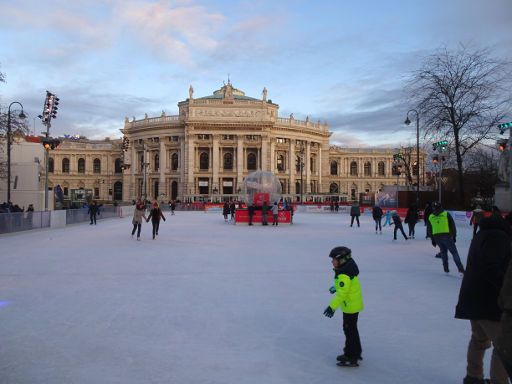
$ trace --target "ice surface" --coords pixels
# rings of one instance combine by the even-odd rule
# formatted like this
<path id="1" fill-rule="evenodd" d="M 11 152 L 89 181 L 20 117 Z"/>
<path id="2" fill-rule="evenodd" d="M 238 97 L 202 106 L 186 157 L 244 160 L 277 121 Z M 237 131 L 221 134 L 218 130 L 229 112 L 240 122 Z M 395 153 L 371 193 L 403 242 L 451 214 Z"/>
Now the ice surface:
<path id="1" fill-rule="evenodd" d="M 131 239 L 131 218 L 102 220 L 95 226 L 83 223 L 56 230 L 43 230 L 0 236 L 0 383 L 245 383 L 291 383 L 295 384 L 328 383 L 460 383 L 465 373 L 466 348 L 469 337 L 469 322 L 453 318 L 461 280 L 450 257 L 451 274 L 445 274 L 432 246 L 425 238 L 425 227 L 418 223 L 416 240 L 392 242 L 392 228 L 386 227 L 383 235 L 376 235 L 370 217 L 362 217 L 361 228 L 349 228 L 349 216 L 345 214 L 295 214 L 295 225 L 255 226 L 225 224 L 220 213 L 177 212 L 175 216 L 168 214 L 156 241 L 151 239 L 151 224 L 143 224 L 141 242 Z M 322 315 L 329 302 L 333 275 L 328 254 L 331 248 L 339 245 L 349 246 L 360 268 L 365 307 L 359 321 L 364 360 L 359 368 L 340 368 L 334 364 L 344 342 L 340 312 L 330 320 Z M 458 224 L 459 233 L 457 244 L 464 265 L 471 235 L 471 227 Z"/>

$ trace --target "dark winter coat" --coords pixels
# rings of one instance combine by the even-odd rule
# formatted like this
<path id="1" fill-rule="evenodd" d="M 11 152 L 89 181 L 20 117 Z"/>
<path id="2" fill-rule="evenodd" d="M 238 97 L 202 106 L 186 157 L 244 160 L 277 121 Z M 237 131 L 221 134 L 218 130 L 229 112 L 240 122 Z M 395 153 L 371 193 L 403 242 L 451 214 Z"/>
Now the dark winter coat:
<path id="1" fill-rule="evenodd" d="M 95 204 L 93 204 L 89 206 L 88 212 L 91 216 L 95 216 L 98 212 L 99 208 L 99 206 Z"/>
<path id="2" fill-rule="evenodd" d="M 396 213 L 392 215 L 392 219 L 394 224 L 396 227 L 400 227 L 402 226 L 402 222 L 400 216 Z"/>
<path id="3" fill-rule="evenodd" d="M 360 208 L 358 204 L 354 204 L 356 205 L 352 205 L 351 208 L 350 215 L 353 216 L 360 216 Z"/>
<path id="4" fill-rule="evenodd" d="M 375 206 L 373 209 L 372 214 L 374 220 L 376 220 L 381 219 L 383 215 L 383 211 L 382 210 L 379 206 Z"/>
<path id="5" fill-rule="evenodd" d="M 147 221 L 152 220 L 152 222 L 159 222 L 162 218 L 165 222 L 165 218 L 162 211 L 159 207 L 155 208 L 152 208 L 149 215 L 147 219 Z"/>
<path id="6" fill-rule="evenodd" d="M 504 311 L 501 321 L 501 328 L 503 330 L 496 341 L 497 348 L 500 356 L 507 366 L 512 366 L 512 260 L 507 269 L 500 294 L 499 301 L 500 308 Z"/>
<path id="7" fill-rule="evenodd" d="M 418 210 L 416 208 L 412 207 L 408 209 L 405 219 L 405 223 L 414 224 L 415 224 L 418 222 L 419 218 Z"/>
<path id="8" fill-rule="evenodd" d="M 483 218 L 480 223 L 480 231 L 476 234 L 471 243 L 468 255 L 466 270 L 462 281 L 455 317 L 460 319 L 500 321 L 502 311 L 498 305 L 498 297 L 503 284 L 505 272 L 511 258 L 511 238 L 504 230 L 503 225 L 498 218 Z"/>
<path id="9" fill-rule="evenodd" d="M 223 215 L 226 216 L 230 214 L 230 208 L 228 204 L 226 202 L 223 207 Z"/>

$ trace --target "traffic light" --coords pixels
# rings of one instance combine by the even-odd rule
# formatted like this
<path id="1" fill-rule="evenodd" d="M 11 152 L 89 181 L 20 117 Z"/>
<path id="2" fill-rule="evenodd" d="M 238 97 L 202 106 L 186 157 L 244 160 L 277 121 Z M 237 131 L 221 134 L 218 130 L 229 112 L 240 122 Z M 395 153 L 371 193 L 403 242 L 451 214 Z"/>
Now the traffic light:
<path id="1" fill-rule="evenodd" d="M 433 144 L 433 148 L 434 152 L 438 147 L 441 151 L 446 150 L 448 143 L 446 140 L 441 140 L 443 141 L 434 142 Z"/>

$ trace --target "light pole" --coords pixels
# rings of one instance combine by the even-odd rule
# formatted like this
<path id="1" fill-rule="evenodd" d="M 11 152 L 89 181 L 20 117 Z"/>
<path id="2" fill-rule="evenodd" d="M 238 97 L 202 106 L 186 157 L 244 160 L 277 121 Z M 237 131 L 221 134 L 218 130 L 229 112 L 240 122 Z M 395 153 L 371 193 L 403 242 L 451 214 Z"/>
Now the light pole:
<path id="1" fill-rule="evenodd" d="M 300 156 L 300 171 L 301 175 L 300 194 L 300 203 L 303 204 L 303 172 L 304 160 L 303 162 L 304 153 L 305 149 L 303 144 L 302 143 L 299 150 Z"/>
<path id="2" fill-rule="evenodd" d="M 26 116 L 23 110 L 24 109 L 22 104 L 16 101 L 15 101 L 10 104 L 8 108 L 7 131 L 7 202 L 10 203 L 11 191 L 11 107 L 13 104 L 17 104 L 21 106 L 21 111 L 18 118 L 24 119 Z"/>
<path id="3" fill-rule="evenodd" d="M 396 165 L 397 182 L 396 199 L 396 206 L 397 210 L 399 206 L 399 178 L 401 174 L 401 172 L 402 166 L 399 164 Z"/>
<path id="4" fill-rule="evenodd" d="M 413 111 L 416 115 L 416 162 L 417 164 L 416 169 L 417 174 L 416 197 L 416 205 L 419 206 L 419 200 L 420 178 L 420 173 L 419 140 L 419 114 L 417 110 L 413 109 L 412 109 L 407 112 L 407 114 L 406 119 L 404 123 L 409 126 L 411 122 L 409 118 L 409 113 Z"/>

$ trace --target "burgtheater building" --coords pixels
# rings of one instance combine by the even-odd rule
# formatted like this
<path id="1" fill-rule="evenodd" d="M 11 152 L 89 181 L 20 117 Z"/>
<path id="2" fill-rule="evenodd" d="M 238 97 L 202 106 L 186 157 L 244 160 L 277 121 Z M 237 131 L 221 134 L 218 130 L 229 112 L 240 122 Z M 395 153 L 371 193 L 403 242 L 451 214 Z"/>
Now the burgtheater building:
<path id="1" fill-rule="evenodd" d="M 387 185 L 405 184 L 405 178 L 392 173 L 394 149 L 351 149 L 330 145 L 329 140 L 331 133 L 326 122 L 294 119 L 293 114 L 288 117 L 279 117 L 279 105 L 267 98 L 267 89 L 263 89 L 261 99 L 247 96 L 229 82 L 209 96 L 195 98 L 193 87 L 189 88 L 189 98 L 178 103 L 178 115 L 168 115 L 164 112 L 158 117 L 145 117 L 139 120 L 126 118 L 122 130 L 123 140 L 103 141 L 75 140 L 65 139 L 60 147 L 50 153 L 51 184 L 64 186 L 64 195 L 71 189 L 89 189 L 96 199 L 130 201 L 140 196 L 163 201 L 174 200 L 186 201 L 236 199 L 242 190 L 243 177 L 256 170 L 272 171 L 281 183 L 284 197 L 293 201 L 306 200 L 322 201 L 333 196 L 342 201 L 359 199 L 361 193 L 372 194 Z M 422 152 L 419 171 L 423 174 L 425 157 Z"/>

